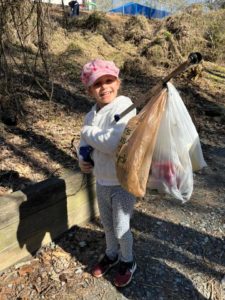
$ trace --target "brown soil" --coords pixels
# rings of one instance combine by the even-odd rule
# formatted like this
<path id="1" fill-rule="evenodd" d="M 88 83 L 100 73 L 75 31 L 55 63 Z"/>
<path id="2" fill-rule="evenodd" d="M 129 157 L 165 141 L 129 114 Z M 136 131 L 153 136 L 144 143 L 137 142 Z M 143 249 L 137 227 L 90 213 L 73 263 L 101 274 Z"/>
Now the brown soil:
<path id="1" fill-rule="evenodd" d="M 23 263 L 13 266 L 0 275 L 0 299 L 115 299 L 191 299 L 225 300 L 224 286 L 225 262 L 224 250 L 225 212 L 225 101 L 224 69 L 218 61 L 210 62 L 205 59 L 200 69 L 192 68 L 174 81 L 192 117 L 200 136 L 203 151 L 208 167 L 195 174 L 195 186 L 191 201 L 183 205 L 171 199 L 165 199 L 148 192 L 144 199 L 139 199 L 136 205 L 132 225 L 135 241 L 134 246 L 138 268 L 131 285 L 119 291 L 112 284 L 113 270 L 105 278 L 95 279 L 90 274 L 90 268 L 104 249 L 104 235 L 99 221 L 79 227 L 72 228 L 56 241 L 42 248 L 35 257 Z M 165 57 L 164 53 L 171 50 L 166 41 L 158 40 L 151 44 L 150 38 L 157 27 L 159 32 L 165 24 L 156 21 L 149 31 L 140 40 L 141 20 L 136 20 L 136 30 L 130 30 L 132 37 L 125 32 L 126 40 L 118 39 L 116 45 L 112 47 L 114 40 L 105 34 L 103 25 L 95 34 L 89 30 L 73 27 L 78 24 L 72 20 L 67 37 L 63 35 L 63 31 L 59 28 L 52 37 L 50 46 L 54 49 L 52 57 L 52 70 L 54 82 L 54 93 L 51 103 L 34 84 L 25 94 L 17 126 L 0 125 L 1 160 L 0 167 L 1 194 L 9 193 L 52 176 L 60 176 L 67 169 L 74 169 L 78 165 L 71 146 L 72 138 L 77 144 L 84 115 L 91 107 L 92 101 L 86 94 L 79 80 L 81 66 L 90 58 L 99 57 L 114 59 L 122 69 L 123 88 L 122 93 L 129 96 L 137 105 L 141 95 L 167 74 L 185 54 L 181 52 L 178 40 L 191 35 L 191 31 L 186 32 L 189 28 L 177 31 L 177 21 L 180 16 L 166 21 L 178 36 L 174 47 L 180 54 Z M 124 21 L 123 17 L 111 17 L 119 26 L 114 36 L 119 36 Z M 156 64 L 155 51 L 160 43 L 161 56 Z M 146 57 L 140 56 L 140 43 L 148 44 L 148 48 L 141 48 Z M 130 27 L 134 19 L 130 18 Z M 62 46 L 62 35 L 65 41 Z"/>

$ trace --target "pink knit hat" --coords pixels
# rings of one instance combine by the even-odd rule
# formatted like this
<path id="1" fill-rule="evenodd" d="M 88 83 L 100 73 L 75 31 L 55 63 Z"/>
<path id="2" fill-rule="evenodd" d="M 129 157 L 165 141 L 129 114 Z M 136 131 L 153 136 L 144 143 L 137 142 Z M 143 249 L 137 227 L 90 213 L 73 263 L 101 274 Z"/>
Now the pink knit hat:
<path id="1" fill-rule="evenodd" d="M 84 65 L 81 76 L 82 83 L 87 87 L 89 87 L 99 78 L 104 75 L 111 75 L 116 77 L 117 79 L 119 75 L 119 71 L 120 71 L 112 61 L 107 61 L 99 59 L 96 59 Z"/>

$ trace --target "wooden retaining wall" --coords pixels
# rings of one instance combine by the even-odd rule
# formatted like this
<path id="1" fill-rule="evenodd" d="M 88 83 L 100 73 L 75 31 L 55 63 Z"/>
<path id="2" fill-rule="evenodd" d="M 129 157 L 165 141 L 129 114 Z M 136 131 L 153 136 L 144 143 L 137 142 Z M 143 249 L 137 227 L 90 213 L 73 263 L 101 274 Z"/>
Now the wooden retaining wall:
<path id="1" fill-rule="evenodd" d="M 51 241 L 70 228 L 74 225 L 79 225 L 88 221 L 98 214 L 95 192 L 95 186 L 93 177 L 81 174 L 78 170 L 69 173 L 61 178 L 52 178 L 33 185 L 22 191 L 18 191 L 11 194 L 0 197 L 0 271 L 1 271 L 36 252 L 41 246 Z"/>

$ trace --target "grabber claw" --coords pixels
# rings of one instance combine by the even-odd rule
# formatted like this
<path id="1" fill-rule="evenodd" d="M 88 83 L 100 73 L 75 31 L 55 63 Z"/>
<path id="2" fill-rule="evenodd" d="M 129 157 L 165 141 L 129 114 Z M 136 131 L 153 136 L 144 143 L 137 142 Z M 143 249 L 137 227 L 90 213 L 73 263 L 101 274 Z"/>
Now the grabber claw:
<path id="1" fill-rule="evenodd" d="M 188 59 L 189 60 L 191 64 L 195 64 L 199 63 L 202 59 L 202 57 L 201 53 L 197 52 L 193 52 L 189 54 Z"/>

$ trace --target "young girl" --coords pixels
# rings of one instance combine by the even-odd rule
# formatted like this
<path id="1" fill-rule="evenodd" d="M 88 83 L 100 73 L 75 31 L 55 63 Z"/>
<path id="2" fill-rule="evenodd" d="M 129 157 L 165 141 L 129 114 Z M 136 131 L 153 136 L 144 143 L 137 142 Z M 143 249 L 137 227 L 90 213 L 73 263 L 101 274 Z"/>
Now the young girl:
<path id="1" fill-rule="evenodd" d="M 97 186 L 96 188 L 101 221 L 105 232 L 106 242 L 106 250 L 104 255 L 96 265 L 92 268 L 92 275 L 96 277 L 101 277 L 112 267 L 119 263 L 119 268 L 114 280 L 114 284 L 118 287 L 123 287 L 129 284 L 136 269 L 136 264 L 133 254 L 133 239 L 130 227 L 130 219 L 132 214 L 135 201 L 135 197 L 123 189 L 120 185 L 116 176 L 115 159 L 116 149 L 126 125 L 129 119 L 137 114 L 135 109 L 116 123 L 114 117 L 122 112 L 132 104 L 131 100 L 127 97 L 123 96 L 117 96 L 120 87 L 119 70 L 112 61 L 108 61 L 97 59 L 84 65 L 82 72 L 81 78 L 90 96 L 94 98 L 96 103 L 90 112 L 86 115 L 84 125 L 81 131 L 80 150 L 79 165 L 83 173 L 89 173 L 94 171 Z M 93 149 L 91 155 L 93 162 L 87 159 L 86 155 L 82 155 L 84 149 Z"/>

